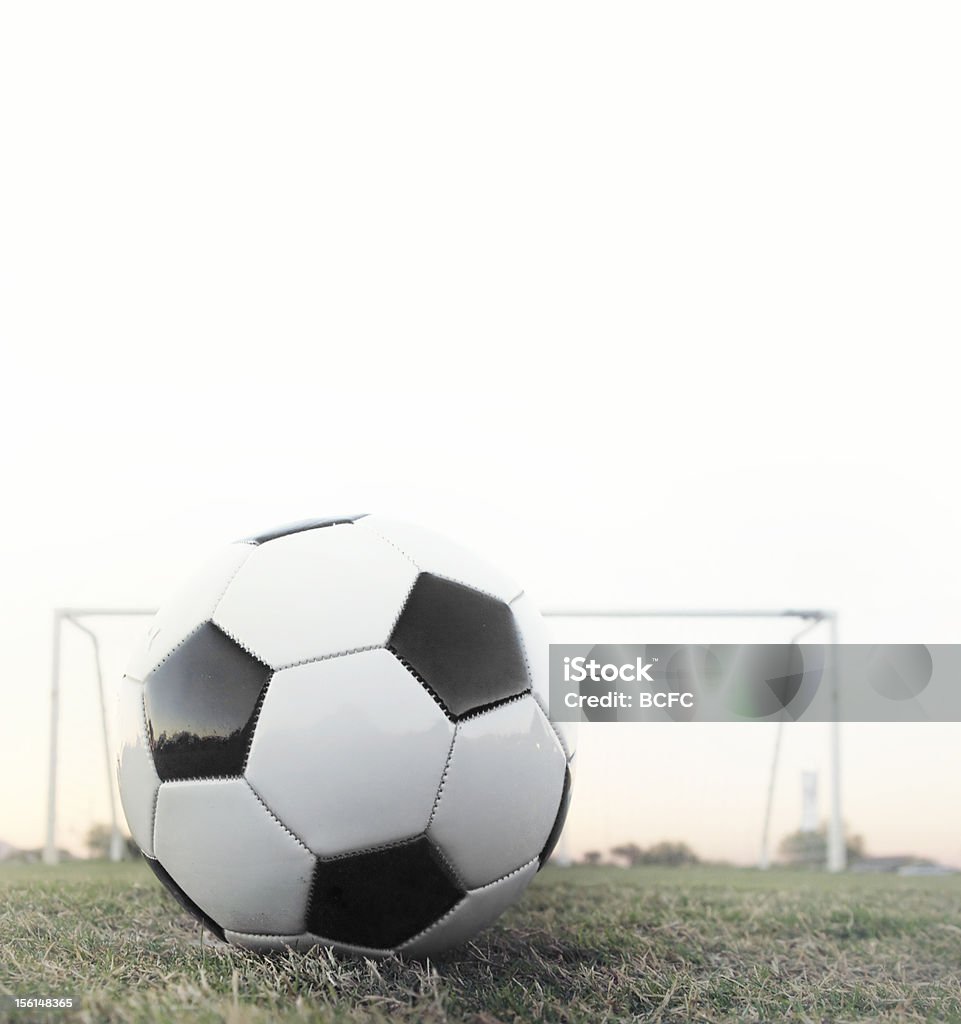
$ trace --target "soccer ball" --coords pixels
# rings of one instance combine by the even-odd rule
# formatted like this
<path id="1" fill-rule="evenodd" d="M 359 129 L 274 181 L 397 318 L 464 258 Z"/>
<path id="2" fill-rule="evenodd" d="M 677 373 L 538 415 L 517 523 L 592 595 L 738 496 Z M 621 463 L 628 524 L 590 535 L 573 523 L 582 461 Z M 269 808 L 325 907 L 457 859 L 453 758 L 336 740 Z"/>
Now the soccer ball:
<path id="1" fill-rule="evenodd" d="M 548 643 L 541 615 L 520 587 L 469 552 L 421 528 L 373 515 L 307 521 L 228 545 L 155 617 L 122 682 L 118 777 L 127 822 L 149 865 L 180 903 L 225 941 L 260 950 L 321 944 L 364 955 L 430 955 L 468 940 L 515 901 L 548 858 L 563 827 L 570 795 L 573 731 L 548 716 Z"/>

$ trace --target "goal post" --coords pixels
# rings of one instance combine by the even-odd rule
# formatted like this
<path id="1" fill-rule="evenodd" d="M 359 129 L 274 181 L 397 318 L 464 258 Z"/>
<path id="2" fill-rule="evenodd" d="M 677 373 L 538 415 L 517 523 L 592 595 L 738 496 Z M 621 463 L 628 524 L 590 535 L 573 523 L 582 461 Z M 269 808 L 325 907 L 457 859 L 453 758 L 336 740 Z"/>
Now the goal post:
<path id="1" fill-rule="evenodd" d="M 670 619 L 783 619 L 806 623 L 805 627 L 794 639 L 823 622 L 829 628 L 829 672 L 830 697 L 834 713 L 829 724 L 830 812 L 827 838 L 826 869 L 834 874 L 846 869 L 846 850 L 842 812 L 840 728 L 840 679 L 838 653 L 838 612 L 821 609 L 673 609 L 645 609 L 619 608 L 600 610 L 550 608 L 542 612 L 545 617 L 563 619 L 638 619 L 647 618 Z M 771 768 L 769 795 L 762 832 L 762 847 L 759 863 L 762 868 L 768 867 L 767 838 L 773 786 L 779 748 L 778 736 Z"/>
<path id="2" fill-rule="evenodd" d="M 155 615 L 155 609 L 127 608 L 54 608 L 53 618 L 51 669 L 48 793 L 47 806 L 46 838 L 42 858 L 45 864 L 54 866 L 59 860 L 59 850 L 57 846 L 57 792 L 59 745 L 60 692 L 62 665 L 61 653 L 65 623 L 70 625 L 89 638 L 92 648 L 97 686 L 109 801 L 111 833 L 109 855 L 113 862 L 123 858 L 123 846 L 113 780 L 112 755 L 99 637 L 96 631 L 87 624 L 86 620 L 108 617 L 141 617 Z"/>

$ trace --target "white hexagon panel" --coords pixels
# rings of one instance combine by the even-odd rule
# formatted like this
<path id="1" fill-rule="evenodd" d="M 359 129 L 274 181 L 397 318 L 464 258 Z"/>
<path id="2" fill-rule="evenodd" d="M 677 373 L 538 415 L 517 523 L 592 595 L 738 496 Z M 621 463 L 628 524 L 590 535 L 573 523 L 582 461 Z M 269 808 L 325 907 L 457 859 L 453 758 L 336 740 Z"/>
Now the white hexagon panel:
<path id="1" fill-rule="evenodd" d="M 568 786 L 566 757 L 554 732 L 532 696 L 526 696 L 458 722 L 454 744 L 428 835 L 435 841 L 469 890 L 491 883 L 543 854 L 551 839 Z"/>
<path id="2" fill-rule="evenodd" d="M 388 541 L 415 563 L 419 570 L 468 586 L 508 603 L 521 593 L 521 587 L 507 575 L 469 550 L 439 535 L 414 524 L 398 521 L 379 515 L 369 515 L 358 520 L 356 524 L 359 531 L 370 531 Z"/>
<path id="3" fill-rule="evenodd" d="M 380 649 L 336 657 L 276 672 L 270 683 L 257 721 L 245 776 L 272 811 L 316 854 L 327 857 L 386 844 L 421 833 L 428 822 L 454 734 L 454 725 L 424 687 L 388 650 Z"/>
<path id="4" fill-rule="evenodd" d="M 196 906 L 221 928 L 250 933 L 296 933 L 304 930 L 307 902 L 316 858 L 270 813 L 243 778 L 164 782 L 159 791 L 156 816 L 156 856 L 163 868 Z"/>
<path id="5" fill-rule="evenodd" d="M 418 573 L 411 560 L 374 532 L 361 530 L 350 521 L 283 535 L 258 544 L 228 587 L 212 619 L 225 633 L 268 665 L 277 669 L 355 650 L 383 645 Z"/>

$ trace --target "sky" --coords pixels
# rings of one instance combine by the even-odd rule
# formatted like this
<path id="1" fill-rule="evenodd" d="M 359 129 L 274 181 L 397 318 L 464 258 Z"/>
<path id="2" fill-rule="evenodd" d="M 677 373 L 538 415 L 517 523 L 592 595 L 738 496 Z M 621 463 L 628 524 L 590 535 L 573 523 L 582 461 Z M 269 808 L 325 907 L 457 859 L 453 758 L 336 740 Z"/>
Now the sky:
<path id="1" fill-rule="evenodd" d="M 961 14 L 949 4 L 669 5 L 308 6 L 170 5 L 156 9 L 39 3 L 0 12 L 0 420 L 4 489 L 0 525 L 0 839 L 31 846 L 43 841 L 51 613 L 57 605 L 155 606 L 216 545 L 290 519 L 367 510 L 407 517 L 467 543 L 509 571 L 546 607 L 820 607 L 838 609 L 846 642 L 958 642 L 960 600 L 957 375 L 961 143 L 955 131 L 961 71 L 955 57 Z M 590 727 L 582 731 L 577 784 L 566 841 L 573 852 L 678 837 L 709 857 L 755 859 L 773 738 L 769 724 Z M 873 853 L 919 852 L 960 866 L 961 725 L 844 726 L 844 817 Z M 80 637 L 65 647 L 61 840 L 71 845 L 108 812 L 92 675 Z M 827 729 L 805 724 L 787 732 L 775 807 L 775 836 L 798 823 L 801 769 L 820 770 L 825 814 Z M 135 626 L 104 627 L 107 682 L 116 685 Z M 669 640 L 667 624 L 618 625 L 622 640 Z M 775 639 L 747 622 L 722 639 Z"/>

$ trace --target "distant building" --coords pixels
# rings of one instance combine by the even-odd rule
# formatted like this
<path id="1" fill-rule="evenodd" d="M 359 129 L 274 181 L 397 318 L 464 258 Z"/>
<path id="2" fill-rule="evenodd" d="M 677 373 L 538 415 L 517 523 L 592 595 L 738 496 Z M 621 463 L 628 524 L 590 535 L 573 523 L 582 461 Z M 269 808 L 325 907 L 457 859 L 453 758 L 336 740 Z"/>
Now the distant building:
<path id="1" fill-rule="evenodd" d="M 42 851 L 38 849 L 24 849 L 18 848 L 0 839 L 0 863 L 39 863 L 42 858 Z M 58 852 L 61 861 L 77 860 L 75 855 L 69 851 L 61 849 Z"/>
<path id="2" fill-rule="evenodd" d="M 931 862 L 926 862 L 903 866 L 897 870 L 897 875 L 908 876 L 937 876 L 955 874 L 958 869 L 944 865 Z"/>
<path id="3" fill-rule="evenodd" d="M 895 855 L 889 856 L 863 857 L 852 864 L 850 870 L 854 873 L 889 873 L 903 875 L 941 875 L 954 873 L 955 869 L 937 863 L 926 859 L 911 855 Z"/>

